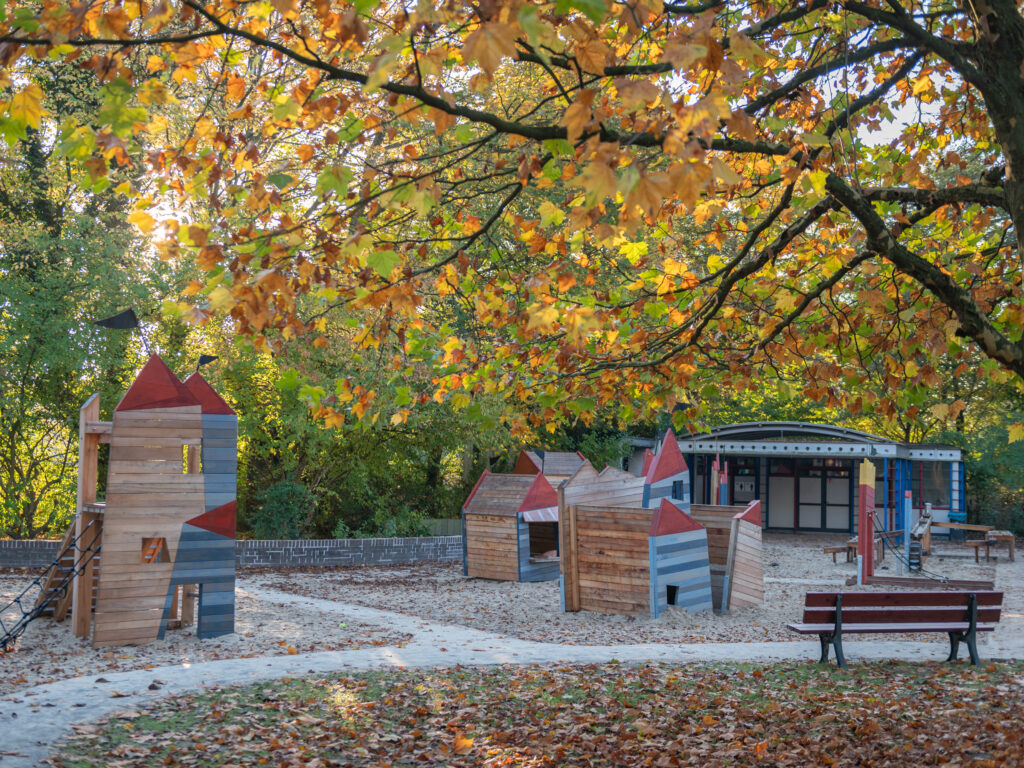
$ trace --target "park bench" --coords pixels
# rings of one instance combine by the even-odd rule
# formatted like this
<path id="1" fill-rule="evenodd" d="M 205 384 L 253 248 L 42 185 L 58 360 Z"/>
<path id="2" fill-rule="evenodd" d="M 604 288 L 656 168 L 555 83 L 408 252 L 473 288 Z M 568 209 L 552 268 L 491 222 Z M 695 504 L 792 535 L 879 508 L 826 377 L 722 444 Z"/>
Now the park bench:
<path id="1" fill-rule="evenodd" d="M 918 633 L 942 632 L 949 634 L 950 650 L 947 662 L 958 658 L 960 642 L 967 643 L 972 665 L 980 664 L 976 643 L 976 632 L 992 631 L 1000 616 L 1003 593 L 994 591 L 962 592 L 940 591 L 917 592 L 841 593 L 809 592 L 806 596 L 802 623 L 787 625 L 789 629 L 800 634 L 818 634 L 821 645 L 821 663 L 828 663 L 829 646 L 833 646 L 839 667 L 846 667 L 842 646 L 842 634 Z"/>

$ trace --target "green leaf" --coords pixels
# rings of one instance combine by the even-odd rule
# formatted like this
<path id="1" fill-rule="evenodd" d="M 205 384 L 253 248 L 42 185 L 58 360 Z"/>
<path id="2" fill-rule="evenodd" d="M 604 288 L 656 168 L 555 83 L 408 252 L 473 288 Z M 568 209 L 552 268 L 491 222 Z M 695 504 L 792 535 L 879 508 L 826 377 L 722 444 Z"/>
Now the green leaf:
<path id="1" fill-rule="evenodd" d="M 461 143 L 466 143 L 472 141 L 474 137 L 474 132 L 472 126 L 468 123 L 463 122 L 456 126 L 454 133 L 456 140 Z"/>
<path id="2" fill-rule="evenodd" d="M 299 387 L 300 381 L 298 373 L 293 369 L 284 370 L 279 377 L 277 383 L 278 388 L 286 391 L 293 390 Z"/>
<path id="3" fill-rule="evenodd" d="M 282 189 L 293 181 L 293 177 L 284 173 L 274 173 L 267 177 L 267 181 L 275 186 L 279 189 Z"/>
<path id="4" fill-rule="evenodd" d="M 648 251 L 648 244 L 643 241 L 624 243 L 619 249 L 619 253 L 627 258 L 631 264 L 636 265 L 642 257 L 647 255 Z"/>
<path id="5" fill-rule="evenodd" d="M 410 388 L 405 386 L 396 387 L 396 395 L 394 401 L 395 405 L 400 406 L 411 404 L 413 401 Z"/>
<path id="6" fill-rule="evenodd" d="M 340 196 L 344 196 L 347 192 L 347 188 L 349 183 L 353 177 L 352 171 L 345 167 L 340 165 L 335 165 L 324 169 L 319 175 L 316 184 L 316 191 L 320 194 L 324 194 L 330 191 L 335 191 Z"/>
<path id="7" fill-rule="evenodd" d="M 555 156 L 564 155 L 571 155 L 575 152 L 573 147 L 566 139 L 550 139 L 543 142 L 544 147 Z"/>
<path id="8" fill-rule="evenodd" d="M 565 211 L 557 206 L 549 200 L 545 200 L 538 208 L 541 218 L 541 225 L 546 227 L 553 224 L 557 226 L 561 225 L 565 218 Z"/>
<path id="9" fill-rule="evenodd" d="M 814 133 L 803 133 L 799 135 L 801 139 L 807 146 L 814 147 L 824 147 L 829 145 L 829 139 L 825 135 Z"/>
<path id="10" fill-rule="evenodd" d="M 389 277 L 392 271 L 402 260 L 401 256 L 392 250 L 375 250 L 368 253 L 366 259 L 366 264 L 381 276 L 385 278 Z"/>
<path id="11" fill-rule="evenodd" d="M 354 140 L 359 137 L 363 130 L 364 124 L 361 119 L 354 118 L 350 118 L 337 132 L 339 139 L 344 142 L 349 142 Z"/>
<path id="12" fill-rule="evenodd" d="M 564 14 L 571 10 L 575 10 L 582 13 L 595 23 L 599 23 L 604 19 L 608 12 L 608 8 L 603 0 L 559 0 L 556 4 L 556 11 L 561 14 Z"/>

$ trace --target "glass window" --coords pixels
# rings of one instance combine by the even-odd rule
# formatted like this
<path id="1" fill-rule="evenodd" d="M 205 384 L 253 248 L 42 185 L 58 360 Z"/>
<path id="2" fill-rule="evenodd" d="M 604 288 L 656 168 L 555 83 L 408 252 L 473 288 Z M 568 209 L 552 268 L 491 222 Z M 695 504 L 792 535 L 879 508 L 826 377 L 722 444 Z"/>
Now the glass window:
<path id="1" fill-rule="evenodd" d="M 950 462 L 924 461 L 911 464 L 912 483 L 915 505 L 929 503 L 936 507 L 948 508 L 950 504 Z"/>

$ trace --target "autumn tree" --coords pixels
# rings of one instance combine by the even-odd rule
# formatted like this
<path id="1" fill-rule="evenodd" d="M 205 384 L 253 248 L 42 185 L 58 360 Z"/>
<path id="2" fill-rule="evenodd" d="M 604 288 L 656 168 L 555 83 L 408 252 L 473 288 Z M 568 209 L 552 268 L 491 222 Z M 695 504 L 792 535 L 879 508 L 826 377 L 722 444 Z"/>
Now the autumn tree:
<path id="1" fill-rule="evenodd" d="M 1024 20 L 1016 3 L 894 0 L 781 2 L 614 2 L 573 0 L 419 4 L 321 1 L 43 3 L 8 2 L 0 28 L 8 133 L 47 107 L 19 74 L 32 59 L 93 71 L 107 94 L 95 117 L 63 132 L 95 141 L 88 157 L 96 173 L 129 157 L 148 172 L 133 188 L 136 223 L 165 258 L 195 257 L 208 276 L 188 311 L 196 322 L 227 311 L 238 330 L 274 347 L 298 336 L 321 345 L 326 314 L 337 308 L 363 316 L 366 344 L 393 343 L 396 371 L 413 361 L 434 371 L 427 398 L 467 407 L 476 393 L 496 393 L 530 405 L 537 426 L 567 413 L 587 420 L 601 404 L 616 403 L 623 418 L 694 397 L 702 385 L 751 387 L 764 375 L 797 368 L 805 396 L 891 417 L 901 410 L 906 386 L 932 386 L 942 359 L 958 365 L 982 354 L 981 374 L 993 381 L 1018 382 L 1024 371 L 1018 234 L 1024 215 L 1020 170 L 1024 157 Z M 167 110 L 189 108 L 193 130 L 161 141 Z M 343 387 L 320 405 L 327 419 L 351 412 L 351 391 Z M 461 311 L 458 327 L 439 311 L 447 302 Z"/>

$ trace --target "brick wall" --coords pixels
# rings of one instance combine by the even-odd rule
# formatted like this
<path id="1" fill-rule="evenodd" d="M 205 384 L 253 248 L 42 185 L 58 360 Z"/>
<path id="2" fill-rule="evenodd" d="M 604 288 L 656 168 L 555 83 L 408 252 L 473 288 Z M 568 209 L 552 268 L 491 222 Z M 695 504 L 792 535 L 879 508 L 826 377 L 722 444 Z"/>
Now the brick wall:
<path id="1" fill-rule="evenodd" d="M 8 540 L 0 539 L 0 567 L 20 567 L 41 568 L 49 564 L 57 556 L 60 542 L 56 540 Z"/>
<path id="2" fill-rule="evenodd" d="M 442 536 L 415 538 L 317 540 L 241 540 L 236 542 L 236 561 L 239 566 L 320 566 L 385 564 L 424 561 L 462 561 L 462 536 Z M 59 542 L 38 540 L 23 541 L 0 540 L 0 567 L 22 567 L 43 568 L 56 558 Z"/>

